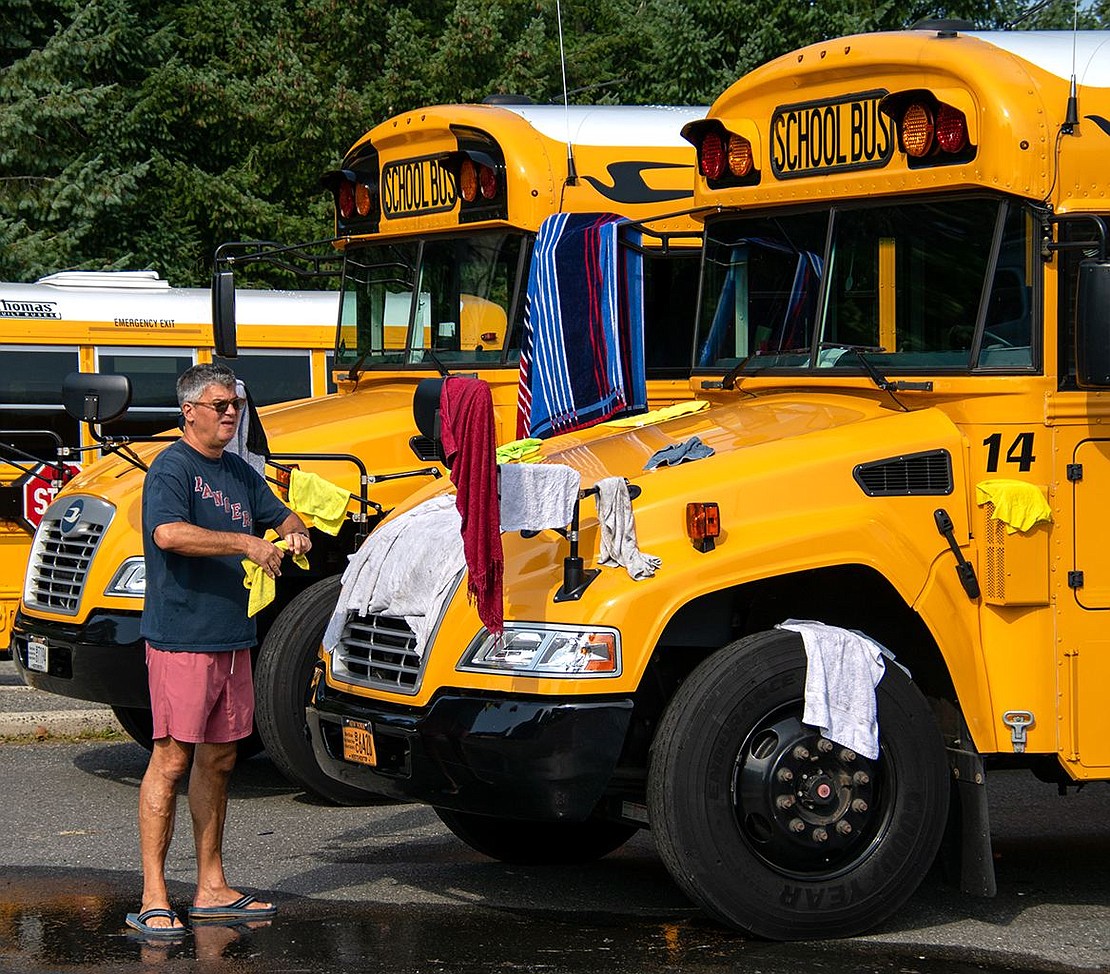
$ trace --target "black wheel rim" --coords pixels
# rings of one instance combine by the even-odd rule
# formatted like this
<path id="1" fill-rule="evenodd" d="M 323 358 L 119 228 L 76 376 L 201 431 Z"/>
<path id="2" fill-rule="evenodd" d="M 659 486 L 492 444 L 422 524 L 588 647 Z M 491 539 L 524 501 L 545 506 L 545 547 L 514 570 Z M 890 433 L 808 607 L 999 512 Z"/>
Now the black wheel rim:
<path id="1" fill-rule="evenodd" d="M 769 866 L 784 875 L 802 879 L 830 879 L 855 867 L 878 843 L 888 825 L 897 785 L 888 753 L 881 747 L 879 759 L 872 761 L 823 737 L 818 730 L 802 723 L 800 704 L 775 710 L 756 723 L 737 752 L 732 779 L 732 803 L 739 832 L 747 846 Z"/>

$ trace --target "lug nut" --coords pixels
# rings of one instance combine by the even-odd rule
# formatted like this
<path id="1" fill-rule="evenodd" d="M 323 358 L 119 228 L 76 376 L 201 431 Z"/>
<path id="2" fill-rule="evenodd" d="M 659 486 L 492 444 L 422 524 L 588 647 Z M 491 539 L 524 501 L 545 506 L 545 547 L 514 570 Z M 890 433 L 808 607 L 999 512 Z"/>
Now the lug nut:
<path id="1" fill-rule="evenodd" d="M 862 799 L 856 799 L 852 801 L 851 806 L 852 811 L 859 813 L 862 813 L 868 811 L 868 805 L 866 801 Z"/>
<path id="2" fill-rule="evenodd" d="M 796 802 L 795 796 L 789 795 L 781 795 L 776 800 L 777 807 L 784 810 L 793 807 Z"/>
<path id="3" fill-rule="evenodd" d="M 795 818 L 790 821 L 788 826 L 790 830 L 795 833 L 801 833 L 805 828 L 805 823 L 799 818 Z"/>
<path id="4" fill-rule="evenodd" d="M 827 841 L 828 833 L 824 828 L 818 827 L 813 830 L 812 835 L 812 840 L 819 843 Z"/>
<path id="5" fill-rule="evenodd" d="M 853 751 L 844 747 L 840 753 L 840 760 L 847 763 L 855 761 L 857 754 Z"/>
<path id="6" fill-rule="evenodd" d="M 863 771 L 858 771 L 853 776 L 854 783 L 861 785 L 867 785 L 870 781 L 869 775 Z"/>
<path id="7" fill-rule="evenodd" d="M 848 835 L 853 831 L 850 823 L 843 819 L 842 819 L 837 822 L 836 827 L 837 832 L 842 835 Z"/>
<path id="8" fill-rule="evenodd" d="M 832 751 L 834 746 L 832 742 L 824 738 L 820 738 L 817 745 L 819 751 L 823 753 L 828 753 Z"/>
<path id="9" fill-rule="evenodd" d="M 798 760 L 805 760 L 810 757 L 810 753 L 808 749 L 802 745 L 798 745 L 793 750 L 793 757 Z"/>
<path id="10" fill-rule="evenodd" d="M 792 781 L 794 777 L 793 772 L 787 768 L 782 768 L 777 773 L 777 779 L 781 782 L 787 783 Z"/>

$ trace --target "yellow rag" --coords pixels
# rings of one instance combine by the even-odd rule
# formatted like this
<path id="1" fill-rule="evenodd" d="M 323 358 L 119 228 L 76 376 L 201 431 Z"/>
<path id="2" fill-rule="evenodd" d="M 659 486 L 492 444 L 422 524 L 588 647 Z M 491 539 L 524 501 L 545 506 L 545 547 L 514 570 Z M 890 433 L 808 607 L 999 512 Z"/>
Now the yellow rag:
<path id="1" fill-rule="evenodd" d="M 344 522 L 347 506 L 351 495 L 345 490 L 316 474 L 294 468 L 290 472 L 289 495 L 289 506 L 304 519 L 306 514 L 316 527 L 333 536 L 337 535 Z"/>
<path id="2" fill-rule="evenodd" d="M 1034 484 L 1008 479 L 985 480 L 976 485 L 976 502 L 980 506 L 989 502 L 994 504 L 993 517 L 1006 525 L 1007 534 L 1017 531 L 1026 532 L 1039 522 L 1052 520 L 1051 509 L 1040 488 Z"/>
<path id="3" fill-rule="evenodd" d="M 241 562 L 245 572 L 244 585 L 250 592 L 247 615 L 251 618 L 274 600 L 276 593 L 275 579 L 266 574 L 262 566 L 245 557 Z M 308 570 L 309 563 L 305 554 L 297 554 L 293 556 L 293 563 L 303 570 Z M 275 546 L 283 550 L 288 550 L 288 544 L 283 540 L 275 541 Z"/>
<path id="4" fill-rule="evenodd" d="M 498 447 L 496 451 L 496 462 L 500 463 L 525 460 L 533 454 L 538 452 L 543 441 L 534 437 L 515 440 Z"/>
<path id="5" fill-rule="evenodd" d="M 656 423 L 700 411 L 709 405 L 708 401 L 700 400 L 691 400 L 677 403 L 642 414 L 608 421 L 602 425 L 607 426 L 629 428 L 635 428 Z"/>

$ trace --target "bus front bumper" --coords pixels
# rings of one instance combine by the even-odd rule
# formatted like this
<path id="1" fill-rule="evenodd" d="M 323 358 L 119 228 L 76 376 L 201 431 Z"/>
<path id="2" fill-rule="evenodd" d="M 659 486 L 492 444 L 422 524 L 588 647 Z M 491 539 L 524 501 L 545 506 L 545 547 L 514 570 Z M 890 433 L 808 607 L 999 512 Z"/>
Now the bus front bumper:
<path id="1" fill-rule="evenodd" d="M 597 699 L 516 697 L 445 689 L 425 708 L 399 708 L 336 691 L 319 680 L 306 712 L 314 752 L 321 768 L 333 779 L 364 791 L 404 801 L 413 801 L 464 812 L 538 821 L 583 821 L 594 811 L 612 779 L 627 733 L 633 706 L 632 698 Z M 366 746 L 347 750 L 362 753 L 362 761 L 345 759 L 344 728 L 365 742 L 370 734 L 373 765 L 368 763 Z"/>
<path id="2" fill-rule="evenodd" d="M 145 643 L 139 635 L 140 612 L 95 612 L 84 625 L 66 624 L 32 618 L 21 611 L 16 616 L 11 642 L 12 656 L 21 679 L 32 687 L 63 696 L 121 707 L 150 708 L 145 660 Z"/>

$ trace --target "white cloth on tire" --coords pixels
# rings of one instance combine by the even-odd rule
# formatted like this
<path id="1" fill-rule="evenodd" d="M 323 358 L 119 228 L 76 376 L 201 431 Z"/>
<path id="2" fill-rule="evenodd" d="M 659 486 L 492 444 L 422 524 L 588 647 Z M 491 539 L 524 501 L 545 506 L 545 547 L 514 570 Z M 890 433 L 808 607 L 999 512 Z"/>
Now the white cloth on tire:
<path id="1" fill-rule="evenodd" d="M 797 632 L 802 638 L 807 658 L 803 722 L 819 729 L 827 738 L 874 761 L 879 756 L 879 732 L 875 690 L 885 671 L 884 656 L 891 655 L 880 644 L 861 633 L 812 621 L 789 619 L 775 628 Z"/>
<path id="2" fill-rule="evenodd" d="M 460 516 L 452 493 L 431 498 L 375 529 L 352 556 L 343 575 L 340 595 L 321 642 L 330 653 L 338 644 L 350 611 L 363 616 L 373 613 L 404 619 L 416 636 L 414 651 L 421 656 L 446 600 L 465 565 Z"/>

